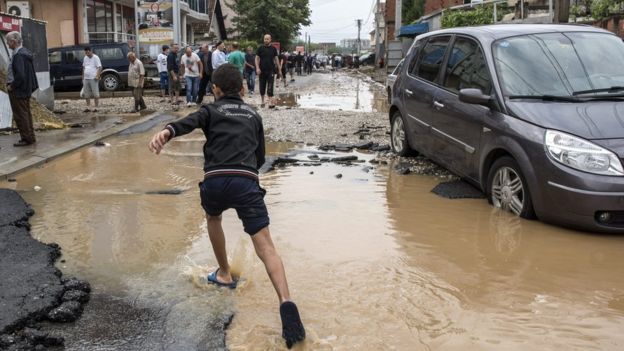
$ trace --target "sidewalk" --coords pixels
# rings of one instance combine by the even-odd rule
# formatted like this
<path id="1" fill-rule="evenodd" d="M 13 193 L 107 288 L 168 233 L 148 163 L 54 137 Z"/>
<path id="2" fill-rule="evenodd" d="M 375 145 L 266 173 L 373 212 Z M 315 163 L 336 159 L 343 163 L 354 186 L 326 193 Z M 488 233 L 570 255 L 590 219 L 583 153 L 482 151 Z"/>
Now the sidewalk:
<path id="1" fill-rule="evenodd" d="M 141 124 L 154 120 L 163 121 L 177 118 L 176 114 L 169 112 L 156 112 L 148 115 L 133 114 L 110 116 L 84 116 L 62 117 L 64 122 L 79 128 L 68 128 L 61 130 L 36 132 L 37 141 L 35 145 L 17 148 L 12 145 L 19 140 L 19 133 L 8 135 L 0 135 L 0 181 L 9 179 L 14 174 L 39 165 L 77 149 Z"/>

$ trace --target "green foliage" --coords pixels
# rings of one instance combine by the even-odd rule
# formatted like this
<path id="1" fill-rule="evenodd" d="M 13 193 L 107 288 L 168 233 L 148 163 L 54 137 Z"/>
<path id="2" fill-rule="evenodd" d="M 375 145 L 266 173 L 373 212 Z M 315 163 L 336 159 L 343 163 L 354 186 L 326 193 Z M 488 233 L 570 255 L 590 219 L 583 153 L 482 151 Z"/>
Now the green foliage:
<path id="1" fill-rule="evenodd" d="M 310 24 L 310 17 L 311 11 L 309 5 L 309 0 L 226 0 L 237 15 L 233 19 L 234 25 L 242 38 L 260 43 L 262 42 L 264 34 L 271 34 L 274 41 L 279 41 L 283 47 L 289 47 L 292 42 L 292 39 L 296 37 L 302 27 Z"/>
<path id="2" fill-rule="evenodd" d="M 247 47 L 251 46 L 255 52 L 258 46 L 259 46 L 259 42 L 254 40 L 250 40 L 242 39 L 240 40 L 238 40 L 239 46 L 241 51 L 245 51 Z M 232 42 L 230 41 L 229 41 L 227 42 Z"/>
<path id="3" fill-rule="evenodd" d="M 599 20 L 608 17 L 612 15 L 621 13 L 624 9 L 624 5 L 622 0 L 592 0 L 590 5 L 590 9 L 592 17 Z"/>
<path id="4" fill-rule="evenodd" d="M 449 10 L 444 12 L 441 23 L 443 28 L 448 28 L 470 26 L 474 26 L 485 25 L 494 23 L 494 7 L 491 5 L 486 5 L 484 6 L 478 6 L 473 8 L 456 10 Z M 512 11 L 511 9 L 501 6 L 497 6 L 497 21 L 500 21 L 504 15 Z"/>
<path id="5" fill-rule="evenodd" d="M 403 21 L 405 24 L 409 24 L 413 23 L 417 20 L 424 15 L 425 0 L 404 0 L 402 3 L 402 11 Z"/>

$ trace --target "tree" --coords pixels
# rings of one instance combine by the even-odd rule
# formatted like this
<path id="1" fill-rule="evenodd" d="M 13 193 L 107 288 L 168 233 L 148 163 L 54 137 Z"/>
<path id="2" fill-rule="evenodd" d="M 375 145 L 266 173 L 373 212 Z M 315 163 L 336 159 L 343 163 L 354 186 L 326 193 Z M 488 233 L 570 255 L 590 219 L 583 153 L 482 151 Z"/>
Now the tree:
<path id="1" fill-rule="evenodd" d="M 299 33 L 302 27 L 311 24 L 310 17 L 311 12 L 309 5 L 309 0 L 226 0 L 236 14 L 233 20 L 234 25 L 242 38 L 261 42 L 264 34 L 271 34 L 274 41 L 279 41 L 282 47 L 289 47 L 293 40 Z"/>
<path id="2" fill-rule="evenodd" d="M 425 0 L 403 0 L 402 5 L 402 9 L 403 23 L 410 24 L 414 22 L 424 15 Z"/>

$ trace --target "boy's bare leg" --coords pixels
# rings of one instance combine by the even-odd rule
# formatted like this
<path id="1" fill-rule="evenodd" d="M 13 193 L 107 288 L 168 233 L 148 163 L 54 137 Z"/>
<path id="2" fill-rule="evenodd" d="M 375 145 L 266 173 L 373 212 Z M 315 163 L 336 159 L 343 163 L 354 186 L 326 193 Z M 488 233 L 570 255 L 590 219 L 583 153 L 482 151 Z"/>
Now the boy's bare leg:
<path id="1" fill-rule="evenodd" d="M 218 281 L 224 283 L 230 283 L 233 281 L 231 275 L 230 268 L 227 257 L 226 247 L 226 243 L 223 229 L 221 224 L 222 220 L 222 216 L 211 216 L 206 214 L 209 236 L 215 256 L 219 265 L 219 269 L 217 273 Z"/>
<path id="2" fill-rule="evenodd" d="M 252 236 L 252 241 L 257 254 L 264 264 L 270 279 L 277 293 L 280 303 L 290 300 L 290 296 L 285 272 L 281 258 L 277 253 L 273 244 L 268 227 L 265 227 L 264 229 Z"/>

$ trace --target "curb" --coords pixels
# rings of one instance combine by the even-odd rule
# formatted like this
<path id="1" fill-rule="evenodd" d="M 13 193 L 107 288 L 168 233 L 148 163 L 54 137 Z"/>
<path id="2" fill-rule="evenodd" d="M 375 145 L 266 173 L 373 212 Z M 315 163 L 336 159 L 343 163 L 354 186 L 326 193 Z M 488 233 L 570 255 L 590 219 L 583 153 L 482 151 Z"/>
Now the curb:
<path id="1" fill-rule="evenodd" d="M 140 119 L 127 124 L 117 125 L 109 129 L 96 133 L 69 145 L 62 146 L 53 150 L 45 151 L 30 156 L 11 165 L 0 171 L 0 181 L 5 181 L 18 173 L 22 172 L 31 168 L 39 166 L 59 157 L 105 138 L 115 135 L 133 127 L 151 120 L 167 113 L 165 112 L 159 112 L 155 112 Z"/>

